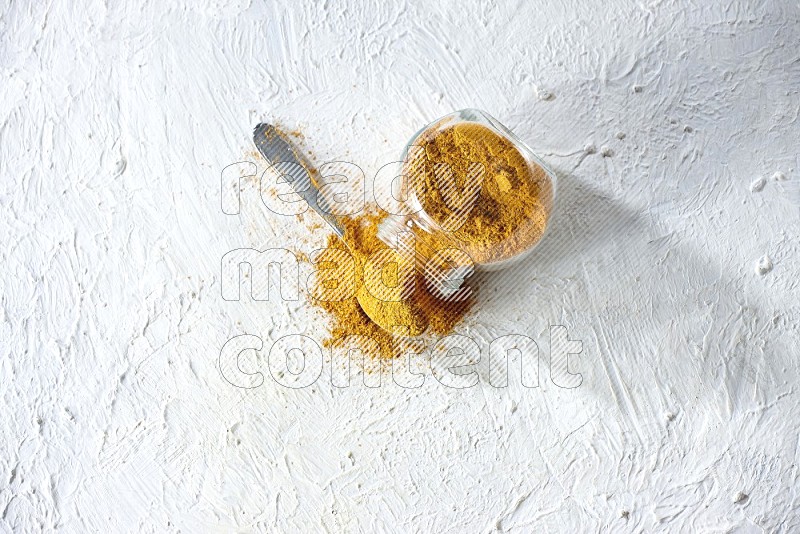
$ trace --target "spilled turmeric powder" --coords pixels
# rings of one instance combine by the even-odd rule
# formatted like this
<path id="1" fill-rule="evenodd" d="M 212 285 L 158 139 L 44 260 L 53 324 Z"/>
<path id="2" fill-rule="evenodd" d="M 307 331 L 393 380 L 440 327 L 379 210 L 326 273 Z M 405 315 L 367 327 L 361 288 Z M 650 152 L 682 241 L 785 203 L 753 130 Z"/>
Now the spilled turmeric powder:
<path id="1" fill-rule="evenodd" d="M 331 336 L 324 344 L 329 347 L 344 337 L 356 335 L 371 339 L 379 345 L 381 357 L 390 358 L 396 355 L 397 338 L 392 331 L 404 336 L 417 336 L 426 331 L 441 335 L 449 334 L 472 306 L 474 297 L 457 303 L 438 299 L 432 295 L 419 272 L 413 274 L 413 289 L 408 298 L 400 301 L 385 301 L 372 295 L 364 282 L 364 268 L 369 258 L 378 251 L 388 247 L 377 237 L 378 227 L 386 214 L 369 213 L 342 220 L 346 232 L 345 239 L 349 248 L 334 234 L 328 236 L 328 248 L 324 249 L 315 262 L 319 270 L 329 270 L 329 274 L 317 278 L 318 291 L 314 292 L 321 297 L 315 303 L 328 313 L 332 321 Z M 345 298 L 331 298 L 340 288 Z M 348 278 L 348 272 L 354 272 L 354 277 Z M 396 281 L 389 280 L 389 285 Z"/>
<path id="2" fill-rule="evenodd" d="M 548 221 L 554 193 L 551 181 L 545 170 L 523 154 L 511 140 L 493 129 L 476 122 L 461 121 L 451 125 L 435 124 L 421 133 L 412 143 L 424 150 L 424 157 L 407 162 L 404 172 L 425 216 L 439 227 L 423 239 L 425 245 L 440 244 L 462 250 L 479 266 L 490 266 L 518 256 L 541 239 Z M 371 213 L 343 220 L 346 246 L 333 234 L 328 237 L 328 248 L 316 259 L 320 270 L 330 269 L 329 275 L 320 278 L 318 284 L 327 284 L 326 290 L 351 283 L 347 298 L 315 300 L 332 319 L 331 336 L 324 344 L 329 347 L 344 337 L 356 335 L 371 339 L 377 343 L 381 357 L 390 358 L 396 355 L 398 337 L 392 333 L 396 326 L 403 335 L 416 336 L 426 331 L 441 335 L 449 334 L 475 303 L 475 294 L 463 301 L 446 300 L 434 295 L 418 269 L 411 277 L 413 288 L 403 300 L 389 301 L 374 297 L 365 284 L 365 267 L 370 256 L 386 246 L 378 237 L 378 229 L 386 214 Z M 469 206 L 467 215 L 456 228 L 449 227 L 453 214 L 452 197 L 443 187 L 455 190 L 466 187 L 467 178 L 475 168 L 474 163 L 482 166 L 482 182 Z M 449 165 L 456 183 L 442 184 L 435 168 L 436 163 Z M 397 273 L 389 270 L 388 278 L 396 278 L 387 284 L 397 283 Z M 354 269 L 355 275 L 347 277 L 346 268 Z"/>

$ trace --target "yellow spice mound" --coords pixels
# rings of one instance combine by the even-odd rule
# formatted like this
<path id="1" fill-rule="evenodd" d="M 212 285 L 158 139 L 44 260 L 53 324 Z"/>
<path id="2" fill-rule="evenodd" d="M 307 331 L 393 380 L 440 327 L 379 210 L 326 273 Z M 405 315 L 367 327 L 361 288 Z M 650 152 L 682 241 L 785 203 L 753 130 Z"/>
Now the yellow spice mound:
<path id="1" fill-rule="evenodd" d="M 337 236 L 331 234 L 328 238 L 328 248 L 317 260 L 318 268 L 324 268 L 340 260 L 342 252 L 352 253 L 355 264 L 355 296 L 338 301 L 328 300 L 316 300 L 317 304 L 330 314 L 332 320 L 331 337 L 324 344 L 329 347 L 338 340 L 351 335 L 365 336 L 374 340 L 380 347 L 382 357 L 389 358 L 395 356 L 395 337 L 388 331 L 397 326 L 406 331 L 407 335 L 416 336 L 427 330 L 439 335 L 448 334 L 472 306 L 472 299 L 460 302 L 446 302 L 435 297 L 429 292 L 420 273 L 415 274 L 414 289 L 408 299 L 394 302 L 385 302 L 373 296 L 367 289 L 363 280 L 364 265 L 369 257 L 378 250 L 388 248 L 377 236 L 377 229 L 383 216 L 374 213 L 343 220 L 346 231 L 345 239 L 351 248 L 347 249 Z M 317 294 L 326 294 L 321 290 Z"/>

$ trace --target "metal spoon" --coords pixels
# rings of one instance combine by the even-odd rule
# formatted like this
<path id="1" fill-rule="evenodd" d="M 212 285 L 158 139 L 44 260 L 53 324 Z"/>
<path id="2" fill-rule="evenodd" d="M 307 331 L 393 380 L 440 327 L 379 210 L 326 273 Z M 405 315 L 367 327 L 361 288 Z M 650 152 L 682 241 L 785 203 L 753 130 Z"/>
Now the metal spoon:
<path id="1" fill-rule="evenodd" d="M 321 207 L 319 201 L 320 194 L 319 186 L 311 176 L 309 163 L 301 156 L 299 151 L 285 137 L 281 135 L 273 125 L 261 123 L 254 130 L 254 142 L 261 155 L 274 167 L 280 167 L 284 177 L 291 185 L 294 191 L 307 202 L 310 207 L 321 217 L 325 220 L 352 254 L 354 247 L 346 241 L 345 230 L 339 218 Z M 361 307 L 371 320 L 387 331 L 393 332 L 395 325 L 383 324 L 383 317 L 370 315 L 370 310 L 375 309 L 374 302 L 375 298 L 367 291 L 358 291 L 356 297 Z M 413 306 L 412 299 L 403 300 L 403 305 Z M 365 299 L 371 299 L 372 303 L 367 303 Z"/>
<path id="2" fill-rule="evenodd" d="M 254 142 L 261 155 L 273 165 L 280 163 L 288 164 L 284 176 L 290 183 L 294 191 L 307 202 L 312 209 L 327 222 L 339 238 L 344 240 L 345 230 L 336 216 L 321 208 L 318 202 L 319 194 L 319 189 L 308 171 L 309 165 L 296 149 L 279 133 L 273 125 L 261 123 L 254 130 Z"/>

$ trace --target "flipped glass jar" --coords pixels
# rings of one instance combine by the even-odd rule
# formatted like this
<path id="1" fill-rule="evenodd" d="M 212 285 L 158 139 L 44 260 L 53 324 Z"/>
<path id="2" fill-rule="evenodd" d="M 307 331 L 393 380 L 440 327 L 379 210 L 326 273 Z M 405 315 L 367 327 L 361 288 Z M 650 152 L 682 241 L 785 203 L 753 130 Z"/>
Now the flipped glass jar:
<path id="1" fill-rule="evenodd" d="M 437 294 L 445 297 L 454 293 L 463 278 L 471 274 L 472 269 L 488 271 L 504 268 L 528 256 L 541 241 L 549 226 L 556 193 L 556 177 L 525 143 L 494 118 L 479 110 L 467 109 L 452 113 L 433 122 L 416 133 L 407 144 L 402 155 L 402 190 L 409 213 L 405 215 L 389 215 L 379 227 L 379 237 L 391 247 L 397 246 L 396 234 L 404 229 L 414 234 L 418 269 L 422 269 Z"/>

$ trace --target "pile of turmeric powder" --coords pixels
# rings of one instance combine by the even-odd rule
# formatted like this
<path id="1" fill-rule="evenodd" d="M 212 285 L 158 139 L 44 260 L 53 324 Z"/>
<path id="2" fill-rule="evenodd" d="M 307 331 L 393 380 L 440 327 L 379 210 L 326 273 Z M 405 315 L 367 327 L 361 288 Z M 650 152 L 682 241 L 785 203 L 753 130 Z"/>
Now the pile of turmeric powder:
<path id="1" fill-rule="evenodd" d="M 473 122 L 462 122 L 446 127 L 431 126 L 417 137 L 413 144 L 424 148 L 425 157 L 407 164 L 404 172 L 426 216 L 438 225 L 444 225 L 454 213 L 432 164 L 445 163 L 452 169 L 456 188 L 463 187 L 472 163 L 483 165 L 482 183 L 462 224 L 448 231 L 441 241 L 453 244 L 468 254 L 477 265 L 486 265 L 512 258 L 538 241 L 545 230 L 552 199 L 552 190 L 545 171 L 522 154 L 510 140 L 484 125 Z M 440 299 L 433 295 L 418 271 L 413 274 L 413 290 L 405 300 L 384 301 L 372 295 L 364 283 L 364 268 L 368 257 L 386 245 L 378 238 L 378 227 L 385 216 L 373 213 L 343 220 L 346 246 L 334 234 L 328 237 L 328 248 L 317 259 L 317 268 L 330 271 L 318 281 L 320 292 L 330 295 L 331 291 L 349 285 L 349 290 L 341 291 L 342 299 L 319 299 L 315 301 L 332 318 L 331 337 L 325 344 L 330 347 L 344 337 L 355 335 L 364 336 L 376 342 L 383 358 L 395 357 L 396 337 L 385 328 L 389 325 L 405 328 L 405 335 L 416 336 L 426 331 L 441 335 L 449 334 L 473 305 L 474 297 L 457 302 Z M 354 269 L 355 274 L 348 276 L 348 269 Z"/>
<path id="2" fill-rule="evenodd" d="M 417 336 L 427 331 L 440 335 L 449 334 L 472 306 L 474 298 L 453 302 L 438 299 L 431 293 L 419 271 L 413 274 L 413 289 L 408 298 L 400 301 L 384 301 L 371 294 L 364 282 L 364 267 L 369 258 L 377 251 L 388 247 L 377 237 L 378 226 L 386 214 L 368 213 L 354 218 L 342 219 L 346 233 L 344 241 L 348 244 L 349 248 L 334 234 L 329 234 L 327 246 L 316 260 L 317 268 L 328 273 L 316 279 L 318 287 L 314 294 L 323 297 L 314 301 L 332 318 L 331 337 L 323 343 L 328 347 L 348 336 L 356 335 L 371 339 L 378 344 L 382 358 L 390 358 L 396 355 L 397 337 L 386 328 L 397 327 L 400 334 L 407 336 Z M 397 273 L 387 268 L 389 279 L 386 285 L 393 285 L 398 282 Z"/>

